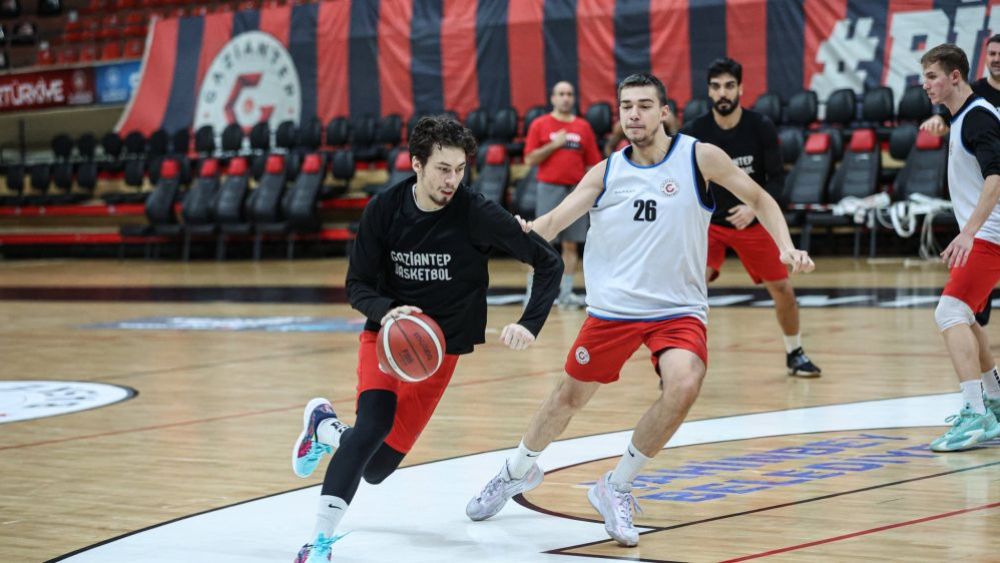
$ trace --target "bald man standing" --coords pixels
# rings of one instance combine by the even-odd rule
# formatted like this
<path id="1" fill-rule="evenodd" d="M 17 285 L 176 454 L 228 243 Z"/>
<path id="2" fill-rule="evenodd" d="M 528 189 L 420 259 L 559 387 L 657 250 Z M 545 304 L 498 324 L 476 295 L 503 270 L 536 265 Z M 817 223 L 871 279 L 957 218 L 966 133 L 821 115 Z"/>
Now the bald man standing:
<path id="1" fill-rule="evenodd" d="M 538 167 L 538 192 L 536 202 L 536 216 L 541 216 L 557 207 L 583 177 L 587 170 L 602 160 L 596 141 L 595 135 L 589 123 L 575 114 L 575 91 L 573 85 L 565 81 L 559 81 L 553 86 L 550 99 L 552 112 L 533 121 L 527 134 L 524 152 L 526 164 Z M 575 273 L 578 267 L 578 244 L 585 241 L 589 224 L 585 214 L 555 237 L 552 242 L 560 242 L 565 271 L 561 282 L 559 296 L 556 302 L 561 308 L 574 309 L 582 307 L 584 303 L 580 297 L 572 293 Z"/>

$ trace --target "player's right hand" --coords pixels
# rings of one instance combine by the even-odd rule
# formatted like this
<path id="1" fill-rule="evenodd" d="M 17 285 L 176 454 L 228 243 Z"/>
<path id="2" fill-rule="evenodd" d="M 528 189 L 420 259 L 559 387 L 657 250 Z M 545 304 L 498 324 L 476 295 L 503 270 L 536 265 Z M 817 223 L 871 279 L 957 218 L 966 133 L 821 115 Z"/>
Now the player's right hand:
<path id="1" fill-rule="evenodd" d="M 380 320 L 380 325 L 384 325 L 390 319 L 397 319 L 402 315 L 407 315 L 415 313 L 422 313 L 421 309 L 415 306 L 404 305 L 402 306 L 396 307 L 388 311 L 386 315 Z"/>
<path id="2" fill-rule="evenodd" d="M 938 115 L 933 115 L 920 125 L 920 129 L 936 136 L 943 136 L 948 133 L 949 128 L 942 116 Z"/>
<path id="3" fill-rule="evenodd" d="M 512 323 L 507 325 L 502 329 L 500 337 L 501 342 L 513 350 L 523 350 L 529 347 L 534 342 L 535 337 L 528 329 L 517 323 Z"/>
<path id="4" fill-rule="evenodd" d="M 561 147 L 565 145 L 567 141 L 567 133 L 565 129 L 561 129 L 551 138 L 551 142 L 557 147 Z"/>
<path id="5" fill-rule="evenodd" d="M 815 264 L 809 256 L 807 251 L 794 249 L 780 253 L 780 258 L 781 262 L 792 267 L 792 273 L 807 273 L 815 270 Z"/>

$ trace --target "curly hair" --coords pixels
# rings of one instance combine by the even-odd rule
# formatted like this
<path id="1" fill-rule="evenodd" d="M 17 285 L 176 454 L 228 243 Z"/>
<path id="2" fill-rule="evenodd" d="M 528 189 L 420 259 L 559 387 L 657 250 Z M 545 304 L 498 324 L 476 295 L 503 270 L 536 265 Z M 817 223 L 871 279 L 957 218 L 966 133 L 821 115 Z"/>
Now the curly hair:
<path id="1" fill-rule="evenodd" d="M 477 148 L 476 140 L 470 130 L 451 117 L 446 115 L 430 116 L 421 118 L 414 128 L 409 140 L 409 150 L 411 155 L 417 158 L 421 164 L 425 165 L 435 147 L 453 147 L 461 149 L 465 152 L 467 158 L 471 158 L 475 155 Z"/>

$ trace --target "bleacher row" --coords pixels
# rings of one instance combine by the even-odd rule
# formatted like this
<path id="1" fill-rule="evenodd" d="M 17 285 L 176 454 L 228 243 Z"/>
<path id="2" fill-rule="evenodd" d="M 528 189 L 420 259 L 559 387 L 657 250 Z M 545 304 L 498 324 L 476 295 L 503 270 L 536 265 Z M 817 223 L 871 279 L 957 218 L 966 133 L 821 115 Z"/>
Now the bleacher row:
<path id="1" fill-rule="evenodd" d="M 307 0 L 244 0 L 222 1 L 188 0 L 22 0 L 25 5 L 22 10 L 21 0 L 12 3 L 9 10 L 0 9 L 0 43 L 3 47 L 0 68 L 22 68 L 34 66 L 69 65 L 121 59 L 137 59 L 142 57 L 149 24 L 153 17 L 171 18 L 258 9 L 285 5 L 306 3 Z"/>
<path id="2" fill-rule="evenodd" d="M 311 214 L 326 201 L 348 192 L 356 170 L 386 170 L 389 175 L 368 176 L 362 191 L 372 196 L 411 172 L 405 141 L 420 116 L 411 116 L 404 126 L 402 116 L 390 115 L 379 119 L 338 117 L 325 124 L 314 118 L 299 126 L 285 121 L 273 133 L 265 121 L 248 132 L 234 124 L 217 133 L 208 125 L 196 131 L 157 131 L 148 138 L 134 131 L 122 137 L 109 132 L 98 144 L 93 135 L 85 135 L 74 141 L 63 135 L 53 139 L 51 160 L 26 165 L 10 163 L 5 170 L 6 185 L 0 203 L 9 206 L 68 204 L 98 196 L 109 205 L 146 202 L 150 230 L 127 232 L 128 236 L 182 237 L 186 250 L 193 238 L 217 235 L 217 255 L 223 255 L 226 234 L 253 236 L 258 257 L 262 238 L 316 230 L 319 219 L 298 208 L 292 221 L 291 198 L 301 190 L 296 183 L 308 159 L 310 184 L 302 196 Z M 783 159 L 790 170 L 785 184 L 789 223 L 801 227 L 805 246 L 814 227 L 848 226 L 849 220 L 819 210 L 847 195 L 860 197 L 887 190 L 902 198 L 913 192 L 944 196 L 944 155 L 942 140 L 918 134 L 916 125 L 931 113 L 930 101 L 918 86 L 906 90 L 897 109 L 888 88 L 872 89 L 858 99 L 852 90 L 835 91 L 826 101 L 823 119 L 815 92 L 798 93 L 785 104 L 775 95 L 763 94 L 753 107 L 778 123 Z M 492 113 L 477 108 L 463 119 L 481 144 L 480 152 L 466 179 L 471 187 L 521 215 L 534 214 L 534 175 L 521 164 L 524 135 L 532 120 L 548 111 L 539 105 L 520 116 L 510 107 Z M 246 177 L 248 199 L 241 200 L 240 213 L 212 208 L 188 209 L 209 192 L 195 189 L 205 178 L 217 178 L 223 185 L 231 175 Z M 597 103 L 583 112 L 603 144 L 614 125 L 610 103 Z M 161 182 L 165 161 L 170 161 L 172 197 L 149 198 Z M 258 201 L 255 195 L 280 165 L 280 189 Z M 690 101 L 681 113 L 686 122 L 711 109 L 706 100 Z M 187 231 L 186 225 L 214 225 L 208 234 L 203 226 Z"/>

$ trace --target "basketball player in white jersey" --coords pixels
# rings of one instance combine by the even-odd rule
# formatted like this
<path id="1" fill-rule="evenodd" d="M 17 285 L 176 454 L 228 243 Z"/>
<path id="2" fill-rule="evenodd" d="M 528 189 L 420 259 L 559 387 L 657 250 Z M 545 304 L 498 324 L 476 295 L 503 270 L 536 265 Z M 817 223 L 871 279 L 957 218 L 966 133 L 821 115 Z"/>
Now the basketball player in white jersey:
<path id="1" fill-rule="evenodd" d="M 707 258 L 708 228 L 714 205 L 707 187 L 709 180 L 726 188 L 750 206 L 780 248 L 782 261 L 796 272 L 813 270 L 814 265 L 806 252 L 794 249 L 781 209 L 770 195 L 734 164 L 725 151 L 683 135 L 668 137 L 660 124 L 667 106 L 664 86 L 654 75 L 642 73 L 627 77 L 618 87 L 620 122 L 631 144 L 594 167 L 557 208 L 525 226 L 544 236 L 552 235 L 589 211 L 591 223 L 584 252 L 588 315 L 564 365 L 567 372 L 534 416 L 517 451 L 508 458 L 498 474 L 468 504 L 466 511 L 471 520 L 483 520 L 496 514 L 511 496 L 536 488 L 543 479 L 535 458 L 565 429 L 572 416 L 584 406 L 602 384 L 617 381 L 622 366 L 642 343 L 650 350 L 652 363 L 664 382 L 661 394 L 642 416 L 616 469 L 605 474 L 587 493 L 591 503 L 603 517 L 608 534 L 624 547 L 638 545 L 638 535 L 631 518 L 637 502 L 630 492 L 634 478 L 676 431 L 699 393 L 707 362 L 706 329 L 708 306 L 704 270 Z"/>
<path id="2" fill-rule="evenodd" d="M 961 231 L 940 255 L 950 269 L 949 278 L 935 312 L 935 319 L 940 329 L 960 383 L 963 405 L 958 414 L 948 418 L 953 426 L 944 434 L 929 445 L 935 451 L 963 450 L 1000 435 L 997 415 L 1000 411 L 1000 381 L 995 370 L 980 372 L 984 351 L 988 352 L 989 344 L 986 333 L 974 317 L 981 312 L 1000 278 L 1000 147 L 1000 114 L 996 107 L 974 93 L 967 81 L 969 63 L 966 54 L 955 45 L 943 44 L 928 51 L 921 59 L 925 92 L 933 103 L 944 104 L 952 115 L 949 140 L 948 181 L 953 208 Z"/>

